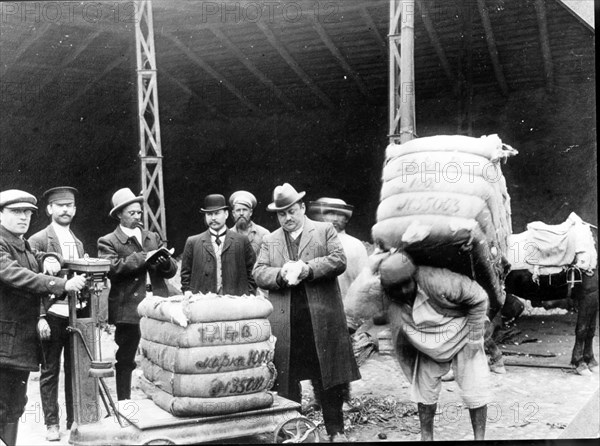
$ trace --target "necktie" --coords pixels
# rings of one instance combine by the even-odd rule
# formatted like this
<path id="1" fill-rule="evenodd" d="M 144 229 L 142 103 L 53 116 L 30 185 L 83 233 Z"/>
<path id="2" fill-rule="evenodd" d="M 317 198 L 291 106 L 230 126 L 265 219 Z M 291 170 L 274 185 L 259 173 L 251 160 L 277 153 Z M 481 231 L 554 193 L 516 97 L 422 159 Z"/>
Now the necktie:
<path id="1" fill-rule="evenodd" d="M 220 238 L 222 234 L 213 233 L 213 234 L 215 238 L 215 242 L 217 246 L 220 246 L 221 242 Z"/>

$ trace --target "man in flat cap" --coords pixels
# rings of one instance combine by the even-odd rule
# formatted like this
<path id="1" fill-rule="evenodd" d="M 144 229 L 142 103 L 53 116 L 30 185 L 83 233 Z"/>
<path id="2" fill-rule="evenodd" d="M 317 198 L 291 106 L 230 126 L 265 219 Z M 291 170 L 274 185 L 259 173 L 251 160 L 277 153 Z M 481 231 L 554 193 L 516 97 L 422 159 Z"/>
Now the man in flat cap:
<path id="1" fill-rule="evenodd" d="M 212 194 L 205 197 L 204 206 L 201 210 L 205 217 L 205 221 L 208 229 L 202 233 L 189 237 L 186 241 L 182 258 L 181 273 L 181 291 L 187 295 L 198 293 L 213 293 L 225 295 L 233 295 L 256 294 L 256 285 L 251 272 L 256 259 L 255 253 L 247 237 L 226 228 L 226 221 L 229 215 L 228 208 L 224 196 L 219 194 Z"/>
<path id="2" fill-rule="evenodd" d="M 80 291 L 85 285 L 85 276 L 75 276 L 68 280 L 48 274 L 57 274 L 60 270 L 62 258 L 59 254 L 43 253 L 32 249 L 24 236 L 29 228 L 33 211 L 37 210 L 35 197 L 27 192 L 12 189 L 0 192 L 0 387 L 0 439 L 9 446 L 16 445 L 19 418 L 24 412 L 27 401 L 26 391 L 28 378 L 31 371 L 37 371 L 40 362 L 38 333 L 36 329 L 43 299 L 49 294 L 61 296 L 67 291 Z"/>
<path id="3" fill-rule="evenodd" d="M 343 199 L 323 197 L 315 201 L 309 203 L 309 215 L 314 215 L 316 219 L 332 223 L 337 232 L 347 258 L 347 269 L 338 277 L 338 281 L 342 298 L 346 298 L 348 288 L 362 270 L 368 263 L 368 256 L 367 251 L 363 243 L 358 239 L 346 233 L 346 227 L 349 221 L 352 216 L 354 207 L 347 204 Z"/>
<path id="4" fill-rule="evenodd" d="M 274 360 L 278 373 L 277 390 L 280 395 L 300 403 L 301 399 L 300 381 L 311 378 L 315 392 L 315 396 L 321 405 L 327 433 L 334 442 L 345 441 L 342 405 L 349 395 L 349 383 L 360 378 L 346 325 L 346 319 L 336 277 L 346 269 L 346 257 L 333 224 L 313 221 L 305 216 L 304 192 L 298 193 L 294 187 L 287 183 L 275 188 L 272 203 L 266 208 L 271 212 L 276 212 L 281 228 L 264 237 L 254 271 L 254 276 L 259 287 L 269 290 L 269 298 L 274 308 L 270 317 L 273 333 L 277 338 Z"/>
<path id="5" fill-rule="evenodd" d="M 270 233 L 267 229 L 255 223 L 251 219 L 253 211 L 257 204 L 256 198 L 252 193 L 241 190 L 235 192 L 230 196 L 229 201 L 231 208 L 234 221 L 234 225 L 231 229 L 231 231 L 247 236 L 257 256 L 259 252 L 261 243 L 264 236 Z"/>
<path id="6" fill-rule="evenodd" d="M 40 382 L 40 392 L 45 423 L 47 428 L 46 441 L 60 441 L 58 393 L 61 359 L 61 355 L 64 359 L 64 383 L 67 424 L 67 431 L 71 428 L 73 421 L 73 401 L 71 383 L 71 359 L 69 351 L 70 335 L 67 330 L 69 323 L 69 316 L 68 299 L 54 301 L 49 308 L 44 308 L 38 323 L 38 330 L 42 339 L 43 360 L 41 365 Z M 31 236 L 28 240 L 32 248 L 44 252 L 60 253 L 65 260 L 71 260 L 83 257 L 84 253 L 83 243 L 78 239 L 70 229 L 70 225 L 76 212 L 75 195 L 78 191 L 74 188 L 66 186 L 51 188 L 43 193 L 43 197 L 47 203 L 46 210 L 51 220 L 50 224 L 44 229 Z M 85 308 L 77 308 L 77 317 L 84 317 Z"/>
<path id="7" fill-rule="evenodd" d="M 177 264 L 171 256 L 158 256 L 156 261 L 147 262 L 148 254 L 166 246 L 159 234 L 142 229 L 142 204 L 144 200 L 142 196 L 137 196 L 128 188 L 122 188 L 112 195 L 112 209 L 108 215 L 119 220 L 119 224 L 113 232 L 98 239 L 98 257 L 110 260 L 111 264 L 108 276 L 111 282 L 109 297 L 109 323 L 116 326 L 115 339 L 118 349 L 115 356 L 116 386 L 118 400 L 130 399 L 132 371 L 136 368 L 135 357 L 140 339 L 139 318 L 137 306 L 146 296 L 147 291 L 159 296 L 168 297 L 169 295 L 166 279 L 173 277 L 177 271 Z"/>

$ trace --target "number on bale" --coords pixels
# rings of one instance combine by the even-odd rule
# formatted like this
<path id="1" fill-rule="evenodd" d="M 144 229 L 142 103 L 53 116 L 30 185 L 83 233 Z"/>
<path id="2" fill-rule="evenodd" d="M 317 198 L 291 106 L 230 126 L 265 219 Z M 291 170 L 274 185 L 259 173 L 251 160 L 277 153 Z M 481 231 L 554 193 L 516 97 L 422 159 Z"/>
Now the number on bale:
<path id="1" fill-rule="evenodd" d="M 276 429 L 274 433 L 274 443 L 319 443 L 319 436 L 316 424 L 304 417 L 296 417 L 282 422 Z"/>

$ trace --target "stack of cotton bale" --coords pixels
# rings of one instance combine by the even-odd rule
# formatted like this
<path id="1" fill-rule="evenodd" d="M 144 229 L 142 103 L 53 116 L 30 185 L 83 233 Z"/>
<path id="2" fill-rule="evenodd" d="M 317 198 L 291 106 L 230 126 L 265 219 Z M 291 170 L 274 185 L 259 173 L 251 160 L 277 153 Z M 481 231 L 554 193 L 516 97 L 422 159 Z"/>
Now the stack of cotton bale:
<path id="1" fill-rule="evenodd" d="M 441 135 L 416 139 L 400 145 L 390 144 L 387 148 L 382 178 L 383 182 L 377 216 L 377 221 L 372 230 L 373 240 L 382 250 L 403 249 L 411 255 L 416 264 L 446 268 L 468 276 L 477 281 L 488 292 L 492 312 L 500 308 L 504 301 L 503 280 L 508 268 L 507 255 L 508 235 L 512 233 L 510 201 L 500 163 L 518 152 L 503 143 L 496 134 L 479 138 Z"/>
<path id="2" fill-rule="evenodd" d="M 178 296 L 167 298 L 149 296 L 139 304 L 141 338 L 140 345 L 143 376 L 140 383 L 142 390 L 160 407 L 176 416 L 206 416 L 233 413 L 268 407 L 273 403 L 273 395 L 268 391 L 272 386 L 277 375 L 272 362 L 276 338 L 272 335 L 268 317 L 274 308 L 268 300 L 259 296 L 222 296 L 211 294 L 196 294 L 189 298 Z"/>

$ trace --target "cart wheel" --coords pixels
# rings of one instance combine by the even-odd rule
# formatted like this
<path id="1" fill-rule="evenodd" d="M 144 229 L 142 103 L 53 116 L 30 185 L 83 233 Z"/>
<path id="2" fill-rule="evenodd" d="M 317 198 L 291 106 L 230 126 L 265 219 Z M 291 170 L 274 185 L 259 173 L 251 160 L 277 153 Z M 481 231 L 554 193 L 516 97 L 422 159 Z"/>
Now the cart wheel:
<path id="1" fill-rule="evenodd" d="M 317 426 L 311 421 L 304 417 L 297 417 L 285 421 L 279 424 L 274 433 L 274 443 L 319 443 L 319 436 Z"/>
<path id="2" fill-rule="evenodd" d="M 167 439 L 157 438 L 159 439 L 152 439 L 145 443 L 142 444 L 145 445 L 149 445 L 147 446 L 156 445 L 176 445 L 176 443 L 171 440 Z"/>

